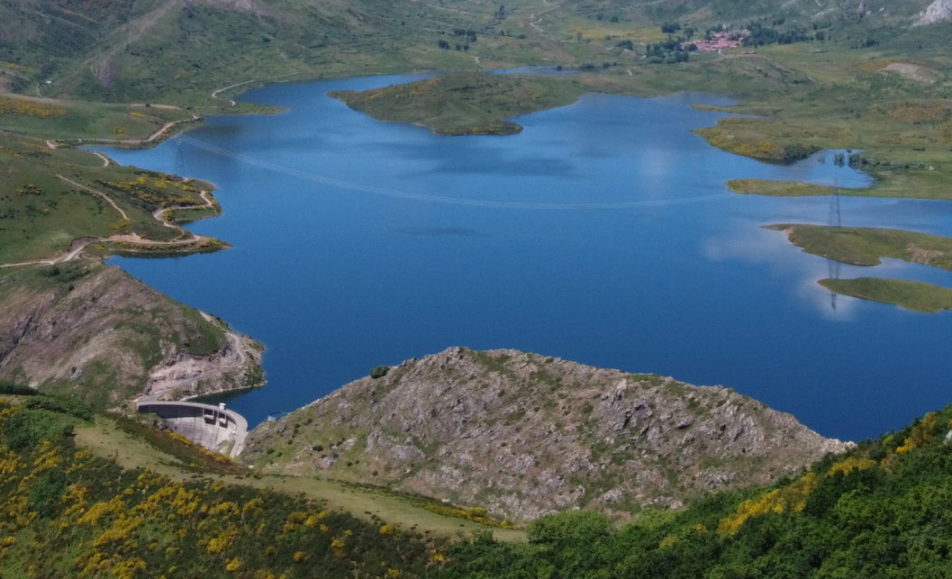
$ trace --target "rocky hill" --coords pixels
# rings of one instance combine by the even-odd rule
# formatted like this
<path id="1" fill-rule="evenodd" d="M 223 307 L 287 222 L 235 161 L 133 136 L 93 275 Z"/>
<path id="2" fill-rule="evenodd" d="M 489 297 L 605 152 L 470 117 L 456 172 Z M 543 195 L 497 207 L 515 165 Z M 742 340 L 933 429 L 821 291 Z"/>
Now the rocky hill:
<path id="1" fill-rule="evenodd" d="M 722 387 L 697 387 L 656 375 L 630 374 L 512 350 L 478 351 L 453 347 L 438 354 L 401 363 L 379 378 L 364 378 L 277 421 L 265 423 L 250 434 L 244 458 L 264 471 L 304 475 L 324 470 L 330 476 L 393 487 L 467 505 L 477 505 L 512 520 L 524 521 L 552 511 L 576 507 L 595 508 L 622 517 L 646 505 L 681 506 L 687 499 L 709 491 L 766 483 L 801 470 L 826 454 L 847 449 L 846 443 L 821 437 L 788 415 Z"/>
<path id="2" fill-rule="evenodd" d="M 232 332 L 221 321 L 168 298 L 115 267 L 105 267 L 94 261 L 76 261 L 53 266 L 0 269 L 0 379 L 28 384 L 42 391 L 70 394 L 99 407 L 109 407 L 144 394 L 161 399 L 177 399 L 188 395 L 261 385 L 262 379 L 260 364 L 261 346 L 251 339 Z"/>
<path id="3" fill-rule="evenodd" d="M 948 0 L 935 0 L 921 13 L 915 24 L 917 26 L 924 26 L 949 20 L 952 16 L 952 1 Z"/>

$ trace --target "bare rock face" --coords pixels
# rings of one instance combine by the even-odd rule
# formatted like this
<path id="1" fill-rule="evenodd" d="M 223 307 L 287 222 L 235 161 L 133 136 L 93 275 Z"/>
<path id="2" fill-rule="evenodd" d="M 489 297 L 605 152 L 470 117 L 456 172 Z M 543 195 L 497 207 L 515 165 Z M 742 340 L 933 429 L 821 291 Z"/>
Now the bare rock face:
<path id="1" fill-rule="evenodd" d="M 266 3 L 259 0 L 190 0 L 186 3 L 206 4 L 221 9 L 252 15 L 257 17 L 270 16 L 272 11 L 269 8 Z"/>
<path id="2" fill-rule="evenodd" d="M 594 508 L 622 518 L 645 505 L 679 507 L 686 500 L 709 491 L 766 483 L 804 468 L 828 453 L 845 450 L 849 444 L 819 436 L 792 417 L 722 387 L 696 387 L 657 375 L 634 375 L 511 350 L 481 352 L 455 347 L 441 353 L 394 367 L 382 378 L 358 380 L 276 422 L 266 423 L 251 432 L 243 458 L 270 472 L 306 474 L 324 470 L 331 476 L 387 486 L 477 507 L 520 522 L 554 511 L 575 507 Z"/>
<path id="3" fill-rule="evenodd" d="M 946 21 L 952 18 L 952 0 L 934 0 L 921 14 L 913 26 L 924 26 Z"/>
<path id="4" fill-rule="evenodd" d="M 71 394 L 100 407 L 108 407 L 144 395 L 157 399 L 177 399 L 197 394 L 261 385 L 261 345 L 228 329 L 222 322 L 177 302 L 157 292 L 117 268 L 91 263 L 72 262 L 60 266 L 3 271 L 0 281 L 0 378 L 26 383 L 40 390 Z"/>

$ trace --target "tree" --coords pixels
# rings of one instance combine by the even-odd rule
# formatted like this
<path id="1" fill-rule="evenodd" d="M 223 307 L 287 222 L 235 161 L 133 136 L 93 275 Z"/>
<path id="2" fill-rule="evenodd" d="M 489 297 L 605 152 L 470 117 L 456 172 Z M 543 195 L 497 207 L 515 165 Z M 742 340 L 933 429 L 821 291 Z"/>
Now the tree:
<path id="1" fill-rule="evenodd" d="M 579 510 L 577 511 L 566 511 L 551 515 L 544 516 L 535 520 L 528 526 L 527 531 L 530 543 L 556 545 L 572 542 L 576 543 L 589 544 L 609 536 L 611 529 L 611 521 L 604 515 L 594 511 Z"/>

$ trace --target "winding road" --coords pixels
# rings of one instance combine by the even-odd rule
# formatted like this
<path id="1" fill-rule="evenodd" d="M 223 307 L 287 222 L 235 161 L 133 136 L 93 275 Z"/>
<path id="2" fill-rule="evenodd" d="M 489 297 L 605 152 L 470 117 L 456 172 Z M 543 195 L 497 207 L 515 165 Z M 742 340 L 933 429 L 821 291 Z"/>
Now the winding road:
<path id="1" fill-rule="evenodd" d="M 218 99 L 221 93 L 229 90 L 255 82 L 254 80 L 247 80 L 217 89 L 210 94 L 211 98 Z M 236 100 L 229 99 L 229 103 L 231 107 L 237 106 Z"/>
<path id="2" fill-rule="evenodd" d="M 183 238 L 165 241 L 143 238 L 137 234 L 118 234 L 105 237 L 81 238 L 73 240 L 67 252 L 51 258 L 31 260 L 20 262 L 0 264 L 0 268 L 5 268 L 36 265 L 53 265 L 70 261 L 78 258 L 90 243 L 107 242 L 121 243 L 126 246 L 136 245 L 151 249 L 157 246 L 170 248 L 199 246 L 213 240 L 209 237 L 195 234 L 169 221 L 168 216 L 170 212 L 181 210 L 215 210 L 215 202 L 207 191 L 201 191 L 200 196 L 205 203 L 201 205 L 179 205 L 161 208 L 154 211 L 151 216 L 164 226 L 178 231 Z M 124 220 L 129 220 L 129 216 L 110 196 L 103 192 L 84 185 L 62 175 L 56 175 L 62 181 L 102 198 L 113 207 Z"/>

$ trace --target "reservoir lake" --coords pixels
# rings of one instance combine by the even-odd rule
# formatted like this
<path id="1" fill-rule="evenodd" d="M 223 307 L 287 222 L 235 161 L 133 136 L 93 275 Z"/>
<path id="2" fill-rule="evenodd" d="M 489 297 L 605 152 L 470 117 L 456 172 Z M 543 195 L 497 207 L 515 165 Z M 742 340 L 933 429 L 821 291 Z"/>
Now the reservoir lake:
<path id="1" fill-rule="evenodd" d="M 203 126 L 146 151 L 102 150 L 121 163 L 215 182 L 224 215 L 189 225 L 190 230 L 233 243 L 234 248 L 214 254 L 165 259 L 109 259 L 171 297 L 216 315 L 265 344 L 266 387 L 229 399 L 229 406 L 246 416 L 251 424 L 304 405 L 383 365 L 461 345 L 477 349 L 514 348 L 625 371 L 664 374 L 699 385 L 722 384 L 795 416 L 823 435 L 855 440 L 876 436 L 950 403 L 952 313 L 924 314 L 832 294 L 815 283 L 838 269 L 839 277 L 883 276 L 952 285 L 952 273 L 890 259 L 875 267 L 835 266 L 790 244 L 783 233 L 761 228 L 769 223 L 832 223 L 831 199 L 742 196 L 728 192 L 725 181 L 737 178 L 790 179 L 858 188 L 871 183 L 868 175 L 833 164 L 830 151 L 786 167 L 763 163 L 714 149 L 691 130 L 715 124 L 725 114 L 692 109 L 693 103 L 728 104 L 726 97 L 683 93 L 649 100 L 590 93 L 573 105 L 520 117 L 524 132 L 511 136 L 439 137 L 420 127 L 378 122 L 325 95 L 329 90 L 364 89 L 423 78 L 405 75 L 269 86 L 246 93 L 242 99 L 286 108 L 276 115 L 210 117 Z M 840 219 L 845 226 L 895 227 L 943 235 L 952 233 L 952 202 L 840 197 Z"/>

